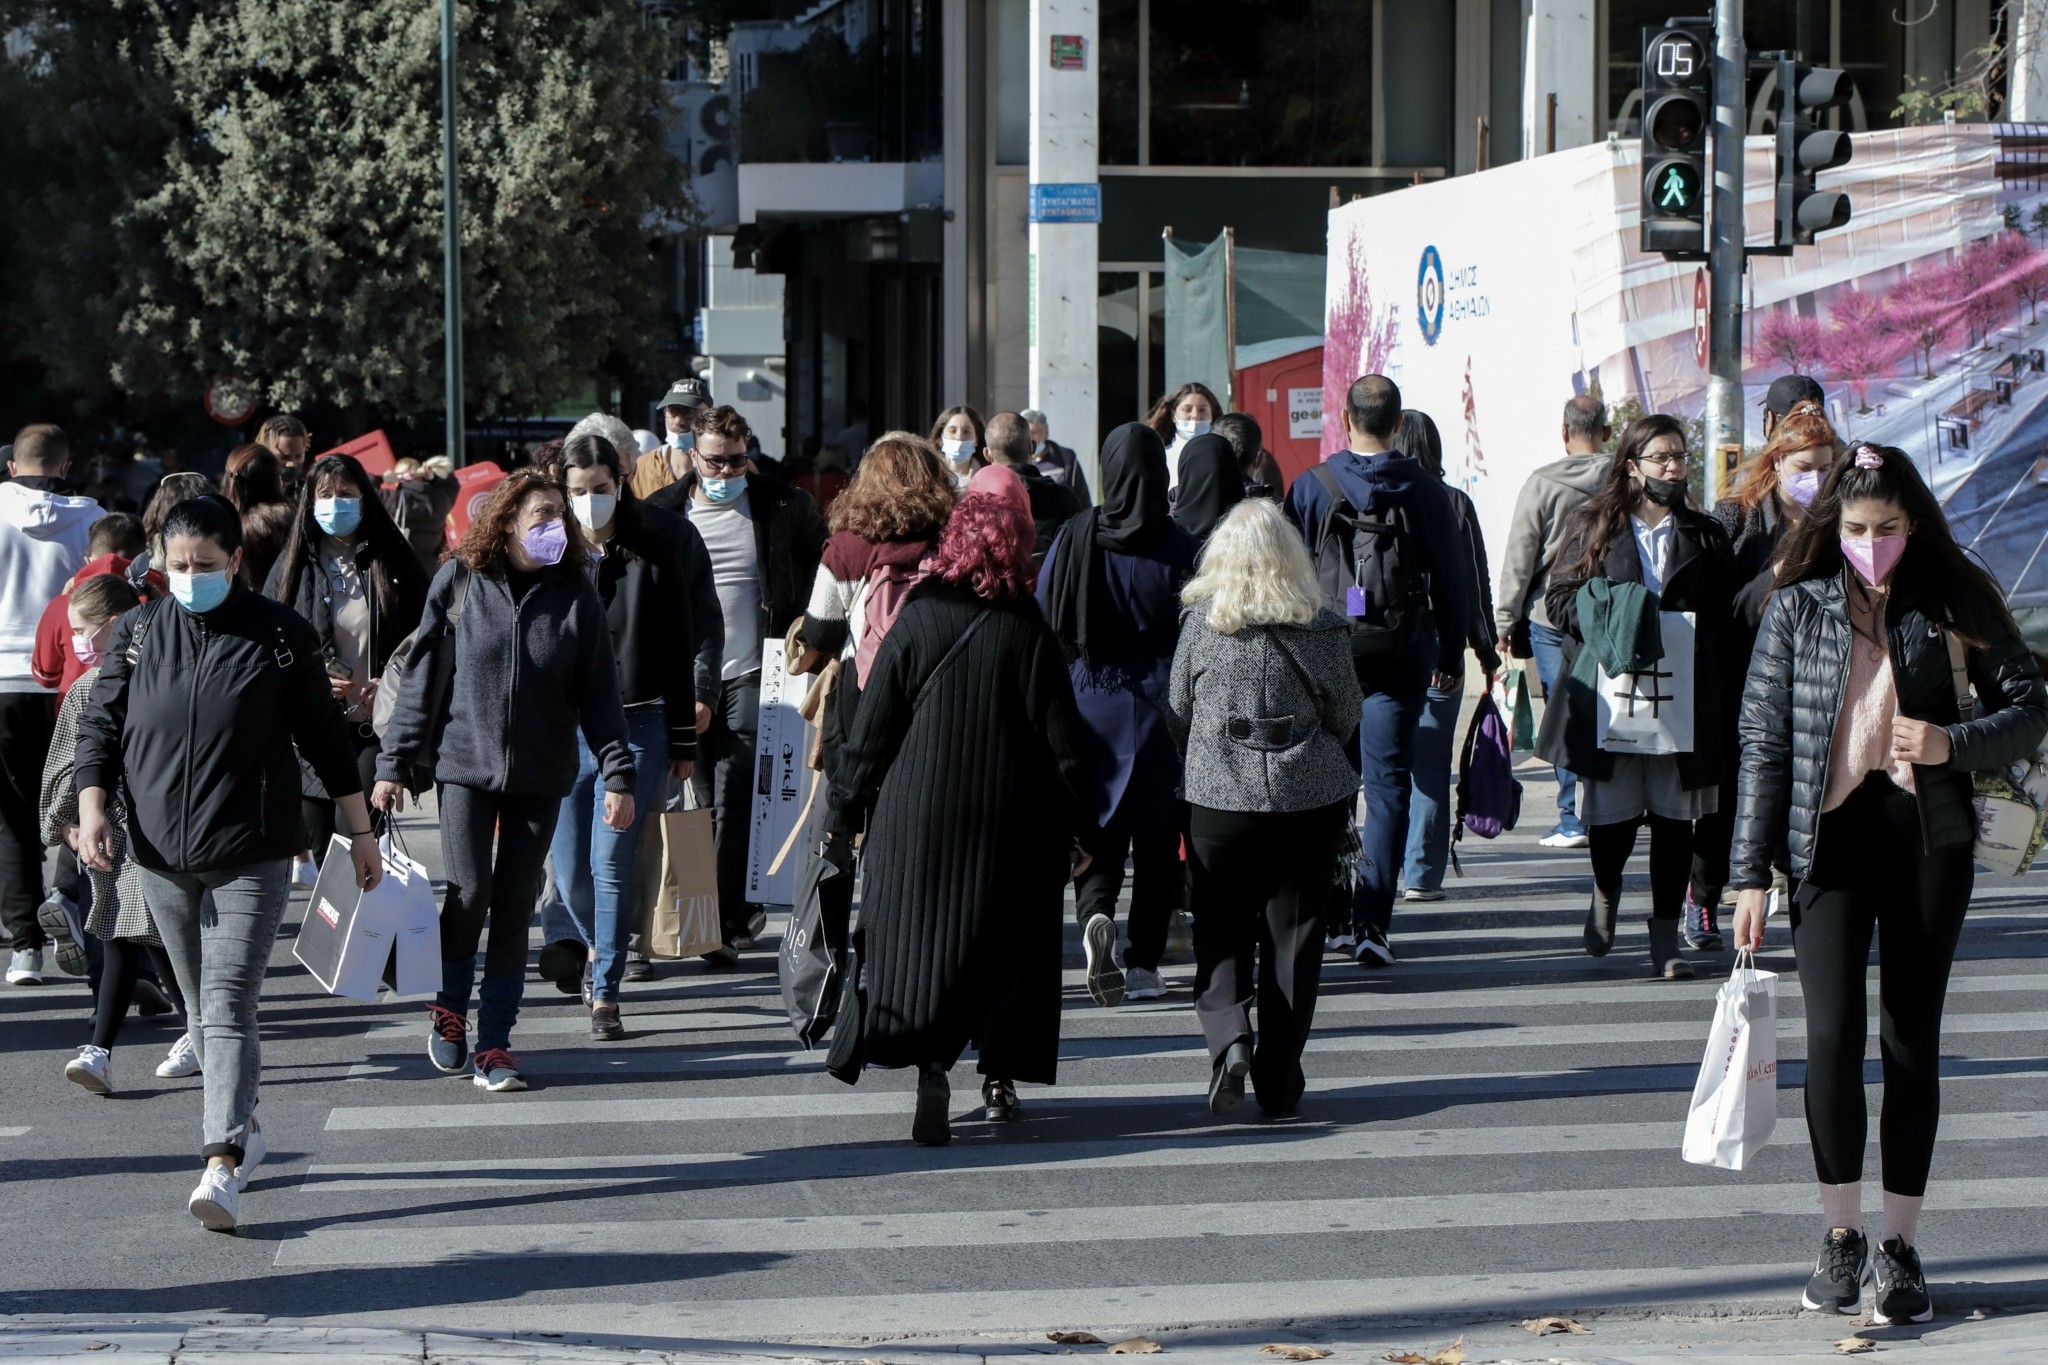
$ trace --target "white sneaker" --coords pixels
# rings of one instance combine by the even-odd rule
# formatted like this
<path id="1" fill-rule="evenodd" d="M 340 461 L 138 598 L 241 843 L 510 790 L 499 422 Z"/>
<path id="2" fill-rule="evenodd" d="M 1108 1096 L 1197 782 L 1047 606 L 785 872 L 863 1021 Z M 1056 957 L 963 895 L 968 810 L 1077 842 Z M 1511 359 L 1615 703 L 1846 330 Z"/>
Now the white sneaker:
<path id="1" fill-rule="evenodd" d="M 41 949 L 14 950 L 11 956 L 5 979 L 9 985 L 25 986 L 42 984 L 43 954 Z"/>
<path id="2" fill-rule="evenodd" d="M 250 1122 L 242 1163 L 235 1169 L 235 1184 L 238 1193 L 247 1186 L 256 1170 L 267 1154 L 267 1146 L 259 1125 L 253 1117 Z"/>
<path id="3" fill-rule="evenodd" d="M 1418 887 L 1404 888 L 1402 898 L 1405 903 L 1432 903 L 1446 900 L 1446 893 L 1440 889 L 1430 889 Z"/>
<path id="4" fill-rule="evenodd" d="M 1538 841 L 1541 847 L 1556 849 L 1581 849 L 1588 848 L 1590 844 L 1589 836 L 1584 833 L 1575 834 L 1554 831 Z"/>
<path id="5" fill-rule="evenodd" d="M 209 1231 L 234 1231 L 237 1221 L 237 1187 L 234 1173 L 228 1166 L 209 1164 L 188 1201 L 188 1211 Z"/>
<path id="6" fill-rule="evenodd" d="M 1139 967 L 1126 967 L 1124 974 L 1125 983 L 1124 998 L 1128 1001 L 1145 1000 L 1162 998 L 1168 994 L 1168 988 L 1158 971 Z"/>
<path id="7" fill-rule="evenodd" d="M 108 1049 L 89 1044 L 81 1047 L 77 1057 L 67 1063 L 64 1072 L 66 1078 L 91 1093 L 106 1096 L 114 1093 L 111 1077 L 111 1057 Z"/>
<path id="8" fill-rule="evenodd" d="M 167 1056 L 155 1069 L 155 1074 L 161 1078 L 183 1078 L 199 1073 L 201 1069 L 198 1053 L 191 1040 L 190 1033 L 182 1034 L 171 1046 Z"/>

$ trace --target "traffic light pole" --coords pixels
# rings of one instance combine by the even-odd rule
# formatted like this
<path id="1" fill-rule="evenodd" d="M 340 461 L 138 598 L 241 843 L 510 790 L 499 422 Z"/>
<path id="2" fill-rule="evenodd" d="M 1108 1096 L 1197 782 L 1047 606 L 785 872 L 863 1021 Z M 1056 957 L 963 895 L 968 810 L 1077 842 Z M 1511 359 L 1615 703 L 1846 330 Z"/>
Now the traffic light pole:
<path id="1" fill-rule="evenodd" d="M 455 0 L 443 0 L 441 11 L 441 57 L 444 175 L 443 263 L 444 267 L 444 393 L 446 453 L 456 466 L 466 465 L 462 326 L 461 251 L 457 129 L 458 103 Z"/>
<path id="2" fill-rule="evenodd" d="M 1743 35 L 1743 0 L 1715 0 L 1714 19 L 1716 80 L 1711 159 L 1712 179 L 1709 249 L 1709 369 L 1706 412 L 1706 501 L 1710 507 L 1721 495 L 1732 457 L 1739 462 L 1744 444 L 1745 421 L 1742 376 L 1742 287 L 1746 263 L 1744 202 L 1747 59 Z"/>

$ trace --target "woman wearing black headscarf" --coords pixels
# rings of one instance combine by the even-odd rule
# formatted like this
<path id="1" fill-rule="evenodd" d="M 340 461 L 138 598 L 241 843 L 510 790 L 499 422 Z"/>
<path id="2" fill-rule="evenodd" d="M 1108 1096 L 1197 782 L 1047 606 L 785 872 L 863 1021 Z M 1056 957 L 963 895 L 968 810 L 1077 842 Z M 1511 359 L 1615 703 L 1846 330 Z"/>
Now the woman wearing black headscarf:
<path id="1" fill-rule="evenodd" d="M 1038 599 L 1066 652 L 1081 715 L 1090 733 L 1090 767 L 1096 783 L 1098 832 L 1082 840 L 1091 861 L 1075 880 L 1077 916 L 1083 928 L 1090 994 L 1104 1006 L 1166 994 L 1157 970 L 1181 879 L 1177 853 L 1185 809 L 1176 798 L 1181 773 L 1178 752 L 1164 716 L 1179 627 L 1179 591 L 1193 571 L 1198 542 L 1170 516 L 1164 443 L 1150 426 L 1131 422 L 1111 432 L 1101 452 L 1102 503 L 1071 520 L 1053 543 L 1039 578 Z M 1135 862 L 1125 971 L 1115 965 L 1115 912 L 1127 853 Z"/>
<path id="2" fill-rule="evenodd" d="M 1448 859 L 1451 812 L 1450 790 L 1457 721 L 1465 689 L 1462 675 L 1446 689 L 1429 688 L 1413 748 L 1412 793 L 1403 873 L 1404 899 L 1413 902 L 1440 901 Z M 1492 628 L 1493 606 L 1483 536 L 1472 500 L 1465 491 L 1445 481 L 1468 559 L 1474 591 L 1466 612 L 1468 643 L 1489 676 L 1501 666 Z M 1427 413 L 1405 409 L 1395 435 L 1395 448 L 1415 457 L 1428 473 L 1444 480 L 1443 452 L 1439 430 Z"/>
<path id="3" fill-rule="evenodd" d="M 1178 496 L 1174 505 L 1173 520 L 1200 544 L 1205 544 L 1214 528 L 1246 494 L 1245 483 L 1234 448 L 1224 437 L 1210 432 L 1187 441 L 1179 460 Z"/>

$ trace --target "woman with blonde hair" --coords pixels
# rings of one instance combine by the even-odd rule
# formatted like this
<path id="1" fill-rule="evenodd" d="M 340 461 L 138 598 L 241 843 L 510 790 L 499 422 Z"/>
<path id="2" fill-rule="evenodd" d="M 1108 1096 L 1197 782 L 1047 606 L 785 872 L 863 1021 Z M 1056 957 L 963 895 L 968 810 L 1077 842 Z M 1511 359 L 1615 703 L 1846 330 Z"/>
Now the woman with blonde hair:
<path id="1" fill-rule="evenodd" d="M 1779 544 L 1798 525 L 1836 462 L 1842 442 L 1818 402 L 1800 401 L 1777 423 L 1766 446 L 1743 466 L 1731 490 L 1712 510 L 1731 538 L 1735 592 L 1732 617 L 1724 635 L 1721 696 L 1725 714 L 1723 778 L 1718 809 L 1695 823 L 1694 851 L 1682 930 L 1683 941 L 1692 951 L 1716 951 L 1724 947 L 1718 924 L 1718 909 L 1728 877 L 1739 759 L 1736 718 L 1764 606 L 1770 595 Z"/>
<path id="2" fill-rule="evenodd" d="M 1218 524 L 1182 597 L 1185 612 L 1172 670 L 1167 719 L 1185 760 L 1185 797 L 1191 806 L 1188 848 L 1197 968 L 1196 1005 L 1212 1062 L 1210 1109 L 1225 1116 L 1240 1108 L 1248 1073 L 1261 1109 L 1273 1116 L 1293 1111 L 1306 1085 L 1299 1061 L 1311 1026 L 1320 976 L 1324 907 L 1358 781 L 1350 756 L 1363 704 L 1344 620 L 1322 606 L 1315 573 L 1299 534 L 1270 500 L 1242 501 Z"/>

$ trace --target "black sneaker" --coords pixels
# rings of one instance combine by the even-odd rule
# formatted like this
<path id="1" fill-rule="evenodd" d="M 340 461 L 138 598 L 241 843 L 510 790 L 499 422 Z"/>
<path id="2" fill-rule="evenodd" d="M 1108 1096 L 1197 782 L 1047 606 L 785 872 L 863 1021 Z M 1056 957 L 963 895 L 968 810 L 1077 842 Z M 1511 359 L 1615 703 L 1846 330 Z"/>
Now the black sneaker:
<path id="1" fill-rule="evenodd" d="M 1873 1277 L 1875 1284 L 1873 1322 L 1881 1327 L 1902 1323 L 1925 1323 L 1932 1319 L 1934 1312 L 1917 1251 L 1896 1237 L 1880 1244 L 1873 1257 Z"/>
<path id="2" fill-rule="evenodd" d="M 1222 1117 L 1234 1115 L 1241 1109 L 1245 1090 L 1245 1078 L 1251 1067 L 1250 1049 L 1244 1040 L 1240 1039 L 1230 1045 L 1223 1056 L 1213 1064 L 1209 1103 L 1212 1114 Z"/>
<path id="3" fill-rule="evenodd" d="M 1702 952 L 1723 950 L 1723 940 L 1719 930 L 1717 914 L 1719 893 L 1709 888 L 1709 894 L 1702 898 L 1697 887 L 1689 887 L 1683 911 L 1682 935 L 1685 945 L 1689 950 Z"/>
<path id="4" fill-rule="evenodd" d="M 1359 966 L 1378 967 L 1392 965 L 1397 961 L 1396 956 L 1384 932 L 1368 923 L 1357 928 L 1353 959 Z"/>
<path id="5" fill-rule="evenodd" d="M 626 966 L 621 979 L 628 982 L 644 982 L 656 979 L 656 972 L 653 964 L 644 953 L 636 950 L 629 952 Z"/>
<path id="6" fill-rule="evenodd" d="M 1011 1122 L 1018 1119 L 1021 1107 L 1014 1083 L 1004 1079 L 990 1079 L 983 1082 L 982 1095 L 986 1120 L 993 1122 Z"/>
<path id="7" fill-rule="evenodd" d="M 571 939 L 552 942 L 543 946 L 538 955 L 537 972 L 542 978 L 553 982 L 561 993 L 568 995 L 577 994 L 589 956 L 588 950 L 581 941 Z"/>
<path id="8" fill-rule="evenodd" d="M 427 1050 L 431 1063 L 443 1073 L 454 1074 L 462 1072 L 469 1060 L 466 1016 L 433 1004 L 430 1008 L 430 1031 Z"/>
<path id="9" fill-rule="evenodd" d="M 740 957 L 735 947 L 731 945 L 721 945 L 720 947 L 699 956 L 711 968 L 718 970 L 731 970 L 739 965 Z M 624 978 L 629 981 L 634 979 L 630 965 Z"/>
<path id="10" fill-rule="evenodd" d="M 1813 1275 L 1802 1296 L 1802 1307 L 1811 1311 L 1826 1311 L 1846 1314 L 1855 1312 L 1860 1304 L 1862 1287 L 1870 1277 L 1868 1244 L 1860 1230 L 1833 1229 L 1826 1235 Z"/>
<path id="11" fill-rule="evenodd" d="M 1083 942 L 1086 965 L 1086 984 L 1090 995 L 1099 1006 L 1114 1007 L 1122 1003 L 1125 990 L 1125 979 L 1115 960 L 1117 933 L 1115 922 L 1108 915 L 1096 914 L 1091 916 L 1084 927 Z"/>

